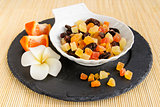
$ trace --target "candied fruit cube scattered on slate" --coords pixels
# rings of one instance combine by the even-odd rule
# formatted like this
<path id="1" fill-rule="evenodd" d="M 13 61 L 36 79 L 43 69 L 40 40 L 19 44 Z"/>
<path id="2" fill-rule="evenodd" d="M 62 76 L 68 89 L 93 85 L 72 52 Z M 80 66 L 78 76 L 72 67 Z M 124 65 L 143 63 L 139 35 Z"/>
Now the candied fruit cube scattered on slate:
<path id="1" fill-rule="evenodd" d="M 95 79 L 97 80 L 100 79 L 100 76 L 97 72 L 95 75 Z"/>
<path id="2" fill-rule="evenodd" d="M 109 32 L 104 36 L 107 37 L 108 37 L 110 41 L 111 44 L 113 42 L 113 38 L 111 34 Z"/>
<path id="3" fill-rule="evenodd" d="M 71 49 L 70 45 L 68 44 L 70 43 L 64 43 L 66 44 L 62 45 L 62 47 L 61 47 L 64 52 L 65 50 L 65 52 Z"/>
<path id="4" fill-rule="evenodd" d="M 82 59 L 89 60 L 90 59 L 90 55 L 88 55 L 84 53 L 83 54 L 80 58 Z"/>
<path id="5" fill-rule="evenodd" d="M 114 55 L 118 55 L 122 52 L 121 51 L 119 46 L 113 46 L 111 50 L 112 51 Z"/>
<path id="6" fill-rule="evenodd" d="M 77 56 L 82 57 L 83 53 L 83 50 L 79 48 L 78 47 L 75 53 Z"/>
<path id="7" fill-rule="evenodd" d="M 80 79 L 83 80 L 87 80 L 88 76 L 86 74 L 82 73 L 81 72 Z"/>
<path id="8" fill-rule="evenodd" d="M 88 36 L 84 38 L 84 41 L 86 45 L 87 45 L 94 42 L 93 38 L 89 36 Z"/>
<path id="9" fill-rule="evenodd" d="M 73 43 L 70 43 L 71 49 L 72 51 L 76 51 L 77 50 L 77 46 L 75 42 L 71 42 Z"/>
<path id="10" fill-rule="evenodd" d="M 95 79 L 94 78 L 94 74 L 91 73 L 88 78 L 88 81 L 94 81 Z"/>
<path id="11" fill-rule="evenodd" d="M 125 67 L 124 69 L 123 67 L 120 71 L 120 76 L 124 76 L 126 71 Z"/>
<path id="12" fill-rule="evenodd" d="M 108 72 L 104 71 L 100 71 L 100 79 L 104 79 L 109 77 L 108 76 L 111 74 Z"/>
<path id="13" fill-rule="evenodd" d="M 95 80 L 91 82 L 91 87 L 100 87 L 101 83 L 99 82 L 101 81 Z"/>
<path id="14" fill-rule="evenodd" d="M 121 62 L 118 62 L 117 67 L 116 65 L 116 70 L 120 71 L 123 67 L 124 69 L 124 66 L 125 64 Z"/>
<path id="15" fill-rule="evenodd" d="M 133 73 L 129 70 L 128 69 L 125 73 L 125 78 L 129 80 L 133 79 L 132 78 Z"/>
<path id="16" fill-rule="evenodd" d="M 123 50 L 126 45 L 126 39 L 122 37 L 119 43 L 120 45 L 120 49 Z"/>
<path id="17" fill-rule="evenodd" d="M 114 78 L 110 78 L 107 84 L 108 86 L 115 87 L 116 86 L 116 82 L 115 82 Z"/>
<path id="18" fill-rule="evenodd" d="M 85 53 L 90 56 L 92 55 L 93 51 L 89 48 L 85 48 Z"/>

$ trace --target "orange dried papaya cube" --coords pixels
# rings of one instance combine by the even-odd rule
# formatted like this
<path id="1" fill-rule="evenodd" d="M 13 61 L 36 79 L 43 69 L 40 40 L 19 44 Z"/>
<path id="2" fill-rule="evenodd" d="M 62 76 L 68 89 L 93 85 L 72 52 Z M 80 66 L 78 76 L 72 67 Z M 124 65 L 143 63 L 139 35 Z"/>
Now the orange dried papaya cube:
<path id="1" fill-rule="evenodd" d="M 128 69 L 125 73 L 125 78 L 129 80 L 133 79 L 132 78 L 133 73 L 129 70 Z"/>
<path id="2" fill-rule="evenodd" d="M 107 84 L 108 85 L 112 87 L 115 87 L 116 86 L 116 82 L 115 82 L 114 78 L 110 78 Z"/>
<path id="3" fill-rule="evenodd" d="M 102 47 L 104 46 L 97 45 L 96 50 L 97 51 L 101 53 L 102 53 L 107 50 L 105 49 L 107 48 Z"/>
<path id="4" fill-rule="evenodd" d="M 88 36 L 84 38 L 84 41 L 86 45 L 87 45 L 94 42 L 95 41 L 91 38 L 93 37 Z"/>
<path id="5" fill-rule="evenodd" d="M 91 56 L 91 59 L 96 60 L 100 59 L 99 58 L 100 52 L 93 52 Z"/>
<path id="6" fill-rule="evenodd" d="M 87 80 L 88 76 L 86 74 L 82 73 L 81 72 L 80 79 L 83 80 Z"/>
<path id="7" fill-rule="evenodd" d="M 93 23 L 89 23 L 87 26 L 87 30 L 88 32 L 90 28 L 94 26 L 94 24 Z"/>
<path id="8" fill-rule="evenodd" d="M 120 34 L 116 33 L 116 34 L 113 38 L 114 41 L 118 42 L 122 39 L 121 38 Z"/>
<path id="9" fill-rule="evenodd" d="M 94 81 L 94 74 L 91 73 L 88 78 L 88 81 Z"/>
<path id="10" fill-rule="evenodd" d="M 116 70 L 120 71 L 123 67 L 124 69 L 124 63 L 120 62 L 118 62 L 116 69 Z"/>
<path id="11" fill-rule="evenodd" d="M 104 20 L 104 24 L 108 26 L 109 28 L 109 22 L 105 21 Z"/>
<path id="12" fill-rule="evenodd" d="M 83 49 L 86 45 L 83 40 L 79 40 L 81 41 L 78 41 L 78 48 Z"/>
<path id="13" fill-rule="evenodd" d="M 92 55 L 93 51 L 89 48 L 85 48 L 85 53 L 90 56 Z"/>
<path id="14" fill-rule="evenodd" d="M 74 34 L 71 38 L 71 43 L 74 42 L 77 44 L 78 44 L 78 41 L 82 38 L 82 34 L 80 33 L 78 34 Z"/>
<path id="15" fill-rule="evenodd" d="M 100 81 L 96 80 L 95 80 L 91 82 L 91 87 L 99 87 L 101 85 Z"/>

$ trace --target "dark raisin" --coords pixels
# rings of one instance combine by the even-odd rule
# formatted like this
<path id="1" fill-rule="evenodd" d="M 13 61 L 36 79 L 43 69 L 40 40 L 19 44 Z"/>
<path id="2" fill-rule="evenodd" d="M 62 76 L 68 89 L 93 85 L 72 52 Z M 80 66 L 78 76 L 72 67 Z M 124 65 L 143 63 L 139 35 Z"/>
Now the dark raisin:
<path id="1" fill-rule="evenodd" d="M 116 28 L 109 28 L 109 30 L 112 30 L 118 33 L 120 33 L 120 31 Z"/>
<path id="2" fill-rule="evenodd" d="M 68 53 L 67 54 L 75 57 L 78 58 L 78 57 L 75 53 L 75 51 L 70 50 L 66 52 Z"/>
<path id="3" fill-rule="evenodd" d="M 116 42 L 114 41 L 110 44 L 113 46 L 119 46 L 119 42 Z"/>
<path id="4" fill-rule="evenodd" d="M 109 52 L 105 52 L 99 56 L 99 59 L 106 59 L 110 57 L 111 55 L 111 53 Z"/>
<path id="5" fill-rule="evenodd" d="M 96 49 L 97 45 L 96 43 L 91 43 L 87 45 L 82 49 L 85 50 L 85 48 L 89 48 L 94 51 Z"/>
<path id="6" fill-rule="evenodd" d="M 67 25 L 65 25 L 65 28 L 68 28 L 66 29 L 71 31 L 71 26 Z"/>
<path id="7" fill-rule="evenodd" d="M 61 33 L 60 36 L 62 38 L 63 38 L 68 34 L 64 33 Z"/>
<path id="8" fill-rule="evenodd" d="M 73 34 L 72 33 L 72 31 L 70 30 L 68 30 L 66 31 L 67 35 Z"/>
<path id="9" fill-rule="evenodd" d="M 64 38 L 64 40 L 68 43 L 70 43 L 71 37 L 71 36 L 66 35 Z"/>
<path id="10" fill-rule="evenodd" d="M 116 33 L 114 30 L 113 30 L 109 30 L 111 31 L 107 31 L 114 37 Z"/>
<path id="11" fill-rule="evenodd" d="M 88 33 L 83 34 L 82 38 L 83 40 L 86 36 L 90 36 L 91 34 L 87 32 Z"/>
<path id="12" fill-rule="evenodd" d="M 84 22 L 88 25 L 89 23 L 93 23 L 95 25 L 100 26 L 100 22 L 96 19 L 92 18 L 88 19 Z"/>
<path id="13" fill-rule="evenodd" d="M 105 37 L 105 34 L 102 32 L 100 32 L 99 35 L 102 39 L 103 38 Z"/>
<path id="14" fill-rule="evenodd" d="M 85 33 L 79 30 L 79 33 L 85 34 Z"/>

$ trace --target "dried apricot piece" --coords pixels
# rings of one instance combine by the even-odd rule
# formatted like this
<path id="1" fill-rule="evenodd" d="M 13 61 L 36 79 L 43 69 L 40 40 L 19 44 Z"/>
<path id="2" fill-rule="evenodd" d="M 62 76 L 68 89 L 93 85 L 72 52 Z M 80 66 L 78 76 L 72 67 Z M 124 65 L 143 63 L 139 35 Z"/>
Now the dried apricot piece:
<path id="1" fill-rule="evenodd" d="M 87 45 L 94 42 L 95 41 L 91 38 L 93 37 L 88 36 L 84 38 L 84 41 L 86 45 Z"/>
<path id="2" fill-rule="evenodd" d="M 86 74 L 82 73 L 81 72 L 80 79 L 83 80 L 87 80 L 88 76 Z"/>
<path id="3" fill-rule="evenodd" d="M 94 78 L 94 74 L 91 73 L 88 78 L 88 81 L 94 81 L 95 79 Z"/>
<path id="4" fill-rule="evenodd" d="M 116 86 L 116 82 L 115 82 L 114 78 L 110 78 L 107 84 L 108 85 L 112 87 L 115 87 Z"/>
<path id="5" fill-rule="evenodd" d="M 100 81 L 96 80 L 95 80 L 91 82 L 91 87 L 99 87 L 101 85 Z"/>

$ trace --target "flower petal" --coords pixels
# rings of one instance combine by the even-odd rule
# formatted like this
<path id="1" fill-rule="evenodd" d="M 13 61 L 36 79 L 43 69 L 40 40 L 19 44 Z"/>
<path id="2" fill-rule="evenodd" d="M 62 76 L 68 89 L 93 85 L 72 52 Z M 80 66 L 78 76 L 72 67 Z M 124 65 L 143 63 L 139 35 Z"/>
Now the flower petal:
<path id="1" fill-rule="evenodd" d="M 36 59 L 30 51 L 28 51 L 24 53 L 23 54 L 21 58 L 21 62 L 22 66 L 29 66 L 35 64 L 39 64 L 41 63 L 37 60 Z"/>
<path id="2" fill-rule="evenodd" d="M 44 63 L 45 64 L 36 64 L 31 66 L 30 70 L 30 74 L 33 79 L 38 80 L 42 80 L 46 78 L 48 74 L 49 70 L 49 66 L 48 65 Z"/>
<path id="3" fill-rule="evenodd" d="M 49 69 L 49 74 L 56 77 L 60 71 L 62 67 L 61 63 L 58 59 L 54 58 L 50 58 L 46 60 L 47 65 L 48 63 Z"/>
<path id="4" fill-rule="evenodd" d="M 29 48 L 31 52 L 34 56 L 35 58 L 36 56 L 37 60 L 41 61 L 42 59 L 43 53 L 46 47 L 43 45 L 41 45 L 36 47 L 30 48 Z"/>
<path id="5" fill-rule="evenodd" d="M 41 62 L 45 61 L 47 58 L 53 58 L 60 59 L 60 55 L 59 55 L 55 52 L 49 47 L 45 47 L 47 48 L 45 49 L 43 55 L 43 59 L 42 57 L 43 61 Z"/>

